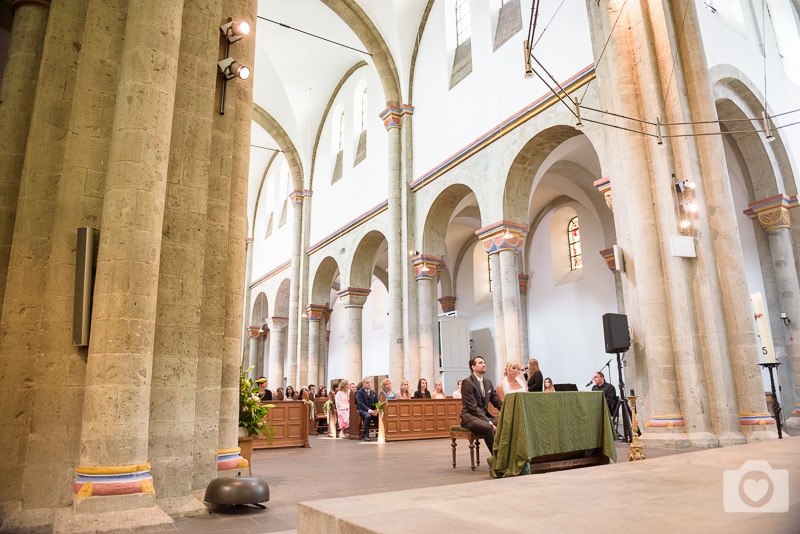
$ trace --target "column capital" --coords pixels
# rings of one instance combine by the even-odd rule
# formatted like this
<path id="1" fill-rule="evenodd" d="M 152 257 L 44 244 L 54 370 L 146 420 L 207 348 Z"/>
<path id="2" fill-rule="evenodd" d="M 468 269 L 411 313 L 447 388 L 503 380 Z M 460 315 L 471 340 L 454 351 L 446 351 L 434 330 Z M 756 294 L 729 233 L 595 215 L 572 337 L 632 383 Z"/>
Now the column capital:
<path id="1" fill-rule="evenodd" d="M 288 317 L 273 316 L 266 319 L 265 322 L 270 330 L 275 330 L 278 332 L 285 332 L 288 327 L 289 323 Z"/>
<path id="2" fill-rule="evenodd" d="M 612 272 L 616 272 L 616 265 L 614 251 L 613 247 L 605 249 L 598 251 L 605 261 L 608 267 Z"/>
<path id="3" fill-rule="evenodd" d="M 515 223 L 508 221 L 503 220 L 475 231 L 476 236 L 481 240 L 484 250 L 487 254 L 491 254 L 505 250 L 510 250 L 518 254 L 522 252 L 524 242 L 529 230 L 529 226 Z"/>
<path id="4" fill-rule="evenodd" d="M 389 105 L 379 115 L 383 122 L 386 129 L 389 130 L 400 127 L 403 115 L 412 115 L 414 109 L 412 105 L 395 106 Z"/>
<path id="5" fill-rule="evenodd" d="M 611 190 L 610 177 L 606 176 L 593 182 L 593 184 L 603 195 L 607 206 L 613 213 L 613 202 Z"/>
<path id="6" fill-rule="evenodd" d="M 456 296 L 444 296 L 438 299 L 438 300 L 441 305 L 442 311 L 445 313 L 455 312 L 455 306 L 457 298 Z"/>
<path id="7" fill-rule="evenodd" d="M 753 220 L 757 219 L 761 224 L 765 231 L 790 227 L 789 209 L 796 207 L 800 204 L 796 195 L 790 197 L 784 194 L 774 196 L 748 204 L 748 208 L 742 212 Z"/>
<path id="8" fill-rule="evenodd" d="M 369 288 L 363 288 L 349 287 L 342 290 L 338 293 L 340 299 L 346 308 L 353 307 L 357 307 L 362 308 L 371 291 Z"/>
<path id="9" fill-rule="evenodd" d="M 521 273 L 518 275 L 519 279 L 519 289 L 521 295 L 527 295 L 528 291 L 529 276 Z"/>
<path id="10" fill-rule="evenodd" d="M 414 266 L 415 278 L 417 281 L 422 280 L 432 280 L 438 277 L 443 262 L 441 257 L 433 256 L 421 254 L 412 257 L 412 265 Z"/>
<path id="11" fill-rule="evenodd" d="M 254 325 L 251 325 L 247 327 L 247 328 L 250 339 L 254 339 L 260 337 L 263 332 L 262 327 Z"/>
<path id="12" fill-rule="evenodd" d="M 306 307 L 306 312 L 308 321 L 313 322 L 318 322 L 322 320 L 326 310 L 328 306 L 316 304 L 308 304 Z"/>
<path id="13" fill-rule="evenodd" d="M 311 197 L 314 191 L 311 190 L 294 190 L 288 194 L 290 199 L 291 199 L 293 207 L 302 207 L 305 197 Z"/>

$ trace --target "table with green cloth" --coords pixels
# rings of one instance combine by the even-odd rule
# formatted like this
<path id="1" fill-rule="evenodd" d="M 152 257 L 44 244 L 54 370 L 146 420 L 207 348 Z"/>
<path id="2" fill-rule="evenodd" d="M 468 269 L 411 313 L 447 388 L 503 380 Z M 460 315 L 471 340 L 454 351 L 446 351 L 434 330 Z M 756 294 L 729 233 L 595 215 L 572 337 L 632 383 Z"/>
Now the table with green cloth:
<path id="1" fill-rule="evenodd" d="M 506 395 L 499 417 L 493 448 L 492 470 L 495 477 L 516 476 L 527 470 L 528 463 L 538 457 L 580 451 L 599 449 L 605 457 L 616 462 L 615 437 L 604 394 L 595 392 L 517 393 Z"/>

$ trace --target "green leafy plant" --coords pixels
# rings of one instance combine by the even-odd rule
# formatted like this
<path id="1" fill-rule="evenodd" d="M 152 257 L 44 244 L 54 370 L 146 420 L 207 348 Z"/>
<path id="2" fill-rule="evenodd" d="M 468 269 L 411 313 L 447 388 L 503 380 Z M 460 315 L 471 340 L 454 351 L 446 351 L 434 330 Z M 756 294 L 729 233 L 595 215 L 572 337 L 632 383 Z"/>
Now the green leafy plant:
<path id="1" fill-rule="evenodd" d="M 271 409 L 276 406 L 273 404 L 262 404 L 259 392 L 259 384 L 246 375 L 255 367 L 252 366 L 244 370 L 240 370 L 239 426 L 244 428 L 248 436 L 262 436 L 268 438 L 268 443 L 272 443 L 275 428 L 267 423 L 267 417 Z"/>

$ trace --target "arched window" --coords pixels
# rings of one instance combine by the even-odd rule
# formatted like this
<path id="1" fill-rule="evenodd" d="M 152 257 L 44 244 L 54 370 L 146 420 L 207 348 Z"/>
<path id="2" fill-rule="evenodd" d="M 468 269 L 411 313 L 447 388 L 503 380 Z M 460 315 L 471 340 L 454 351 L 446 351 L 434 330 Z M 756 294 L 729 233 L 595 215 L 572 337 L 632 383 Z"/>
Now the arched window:
<path id="1" fill-rule="evenodd" d="M 343 111 L 339 116 L 338 139 L 338 152 L 343 152 L 344 131 L 345 119 L 345 115 Z"/>
<path id="2" fill-rule="evenodd" d="M 368 93 L 368 89 L 365 87 L 362 93 L 361 98 L 361 127 L 360 131 L 365 132 L 367 128 L 367 115 Z"/>
<path id="3" fill-rule="evenodd" d="M 568 223 L 568 241 L 570 264 L 571 271 L 574 271 L 582 268 L 582 258 L 580 238 L 580 229 L 578 217 L 574 216 Z"/>
<path id="4" fill-rule="evenodd" d="M 456 0 L 455 8 L 456 22 L 456 45 L 458 46 L 468 40 L 471 36 L 470 13 L 469 0 Z"/>

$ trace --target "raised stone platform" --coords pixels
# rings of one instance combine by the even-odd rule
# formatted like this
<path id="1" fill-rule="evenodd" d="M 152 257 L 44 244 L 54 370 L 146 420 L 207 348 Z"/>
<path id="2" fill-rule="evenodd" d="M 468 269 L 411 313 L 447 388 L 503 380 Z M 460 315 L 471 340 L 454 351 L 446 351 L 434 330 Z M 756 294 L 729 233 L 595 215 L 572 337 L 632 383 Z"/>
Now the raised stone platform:
<path id="1" fill-rule="evenodd" d="M 800 523 L 800 437 L 693 452 L 626 463 L 623 457 L 615 464 L 495 480 L 488 479 L 478 482 L 306 502 L 298 505 L 298 533 L 395 533 L 448 531 L 453 532 L 530 532 L 533 522 L 547 532 L 622 532 L 632 529 L 649 532 L 761 532 L 797 534 Z M 741 468 L 748 461 L 767 461 L 773 470 L 771 482 L 750 463 L 747 476 Z M 745 509 L 749 503 L 760 511 L 754 512 L 725 511 Z M 769 508 L 788 509 L 781 512 L 767 513 Z"/>

